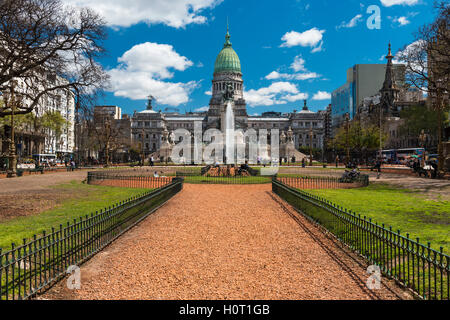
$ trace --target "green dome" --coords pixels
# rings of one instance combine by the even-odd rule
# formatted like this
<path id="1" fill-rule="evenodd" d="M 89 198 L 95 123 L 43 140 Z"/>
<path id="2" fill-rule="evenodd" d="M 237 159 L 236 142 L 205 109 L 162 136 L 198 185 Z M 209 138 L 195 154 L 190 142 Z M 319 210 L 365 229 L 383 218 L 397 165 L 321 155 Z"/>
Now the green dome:
<path id="1" fill-rule="evenodd" d="M 240 60 L 238 56 L 232 47 L 230 40 L 230 36 L 228 30 L 226 36 L 226 41 L 222 50 L 219 54 L 216 60 L 215 64 L 214 73 L 231 72 L 237 73 L 241 73 L 241 67 Z"/>

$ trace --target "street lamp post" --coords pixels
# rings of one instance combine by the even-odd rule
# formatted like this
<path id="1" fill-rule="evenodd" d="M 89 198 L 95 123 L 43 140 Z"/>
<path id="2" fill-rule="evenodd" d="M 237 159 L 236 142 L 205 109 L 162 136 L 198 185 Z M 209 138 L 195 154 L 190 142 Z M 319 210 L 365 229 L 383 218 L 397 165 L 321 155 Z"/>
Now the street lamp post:
<path id="1" fill-rule="evenodd" d="M 80 163 L 80 137 L 81 139 L 80 134 L 81 134 L 80 129 L 80 121 L 79 117 L 80 103 L 80 96 L 79 91 L 80 90 L 76 89 L 76 100 L 75 109 L 76 107 L 75 114 L 75 123 L 74 138 L 76 154 L 77 162 L 78 166 Z"/>
<path id="2" fill-rule="evenodd" d="M 349 117 L 349 113 L 347 113 L 345 114 L 345 118 L 346 126 L 345 124 L 346 136 L 346 164 L 347 166 L 350 160 L 349 142 L 349 123 L 350 119 Z"/>
<path id="3" fill-rule="evenodd" d="M 312 145 L 312 141 L 313 131 L 311 126 L 309 134 L 310 136 L 310 166 L 314 165 L 313 164 L 313 160 Z"/>
<path id="4" fill-rule="evenodd" d="M 10 125 L 11 129 L 9 143 L 9 168 L 7 173 L 7 177 L 9 178 L 13 178 L 17 176 L 17 169 L 16 171 L 17 163 L 16 153 L 15 140 L 14 117 L 15 112 L 16 100 L 14 89 L 14 85 L 13 84 L 9 97 L 9 102 L 11 109 L 11 120 Z"/>
<path id="5" fill-rule="evenodd" d="M 143 128 L 141 132 L 142 136 L 141 149 L 141 158 L 142 166 L 146 165 L 145 164 L 145 158 L 144 145 L 144 141 L 145 131 Z"/>

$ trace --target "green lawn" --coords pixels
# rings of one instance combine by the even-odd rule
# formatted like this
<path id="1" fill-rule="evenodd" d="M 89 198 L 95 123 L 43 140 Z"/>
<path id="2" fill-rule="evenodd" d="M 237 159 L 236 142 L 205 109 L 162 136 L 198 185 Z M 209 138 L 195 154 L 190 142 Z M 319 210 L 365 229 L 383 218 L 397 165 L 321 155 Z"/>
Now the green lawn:
<path id="1" fill-rule="evenodd" d="M 79 183 L 74 181 L 74 182 L 53 187 L 56 192 L 69 192 L 75 196 L 65 200 L 58 207 L 41 213 L 37 215 L 16 218 L 0 224 L 0 248 L 7 249 L 11 248 L 11 243 L 21 244 L 24 238 L 29 239 L 35 234 L 39 235 L 43 231 L 50 231 L 52 227 L 59 228 L 60 224 L 65 224 L 86 215 L 117 203 L 121 201 L 143 193 L 149 191 L 149 189 L 138 189 L 96 186 Z"/>
<path id="2" fill-rule="evenodd" d="M 411 238 L 420 238 L 420 242 L 424 244 L 431 243 L 431 247 L 437 250 L 442 246 L 446 254 L 450 254 L 450 202 L 442 200 L 433 200 L 427 199 L 426 195 L 412 190 L 395 188 L 385 184 L 373 184 L 368 187 L 356 189 L 336 190 L 308 190 L 308 192 L 318 195 L 355 212 L 367 217 L 380 224 L 384 223 L 386 227 L 392 226 L 393 230 L 400 230 L 403 235 L 409 234 Z"/>

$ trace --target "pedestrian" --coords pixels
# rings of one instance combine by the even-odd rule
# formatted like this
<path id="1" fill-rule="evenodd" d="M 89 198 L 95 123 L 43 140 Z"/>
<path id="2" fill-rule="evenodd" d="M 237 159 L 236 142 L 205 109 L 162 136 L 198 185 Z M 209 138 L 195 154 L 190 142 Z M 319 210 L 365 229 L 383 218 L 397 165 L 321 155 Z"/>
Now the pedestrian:
<path id="1" fill-rule="evenodd" d="M 381 160 L 378 159 L 374 167 L 377 171 L 377 179 L 380 179 L 381 173 Z"/>
<path id="2" fill-rule="evenodd" d="M 339 164 L 339 157 L 337 154 L 335 161 L 336 168 L 338 168 Z"/>
<path id="3" fill-rule="evenodd" d="M 306 166 L 306 161 L 304 157 L 302 160 L 302 168 L 305 168 Z"/>
<path id="4" fill-rule="evenodd" d="M 438 174 L 438 166 L 436 162 L 437 161 L 430 161 L 430 164 L 433 169 L 433 171 L 431 175 L 431 176 L 433 179 L 437 178 Z"/>
<path id="5" fill-rule="evenodd" d="M 153 167 L 154 165 L 154 160 L 153 156 L 151 156 L 150 161 L 150 166 Z"/>

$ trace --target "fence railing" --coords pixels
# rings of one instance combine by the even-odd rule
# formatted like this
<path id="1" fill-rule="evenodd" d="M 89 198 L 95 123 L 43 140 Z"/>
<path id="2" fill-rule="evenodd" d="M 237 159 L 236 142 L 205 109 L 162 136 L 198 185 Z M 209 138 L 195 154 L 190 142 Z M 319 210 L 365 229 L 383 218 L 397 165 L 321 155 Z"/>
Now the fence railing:
<path id="1" fill-rule="evenodd" d="M 106 173 L 104 172 L 88 172 L 87 183 L 92 185 L 111 186 L 117 187 L 140 188 L 148 188 L 153 189 L 162 187 L 171 183 L 174 177 L 164 177 L 142 176 L 124 175 L 123 173 L 117 172 Z"/>
<path id="2" fill-rule="evenodd" d="M 365 175 L 361 175 L 354 179 L 346 179 L 334 177 L 318 176 L 303 176 L 299 177 L 284 175 L 277 176 L 277 180 L 285 184 L 294 188 L 305 189 L 341 189 L 352 188 L 365 187 L 369 185 L 369 176 Z"/>
<path id="3" fill-rule="evenodd" d="M 182 177 L 185 183 L 192 184 L 269 184 L 272 180 L 272 176 L 239 176 L 241 175 L 233 176 L 203 176 L 196 173 L 178 172 L 176 174 L 177 177 Z"/>
<path id="4" fill-rule="evenodd" d="M 182 189 L 182 179 L 174 179 L 171 183 L 160 188 L 118 203 L 112 206 L 73 221 L 64 226 L 60 225 L 58 229 L 53 228 L 49 234 L 45 232 L 39 236 L 34 236 L 31 241 L 23 240 L 23 244 L 17 246 L 13 243 L 11 250 L 3 253 L 0 248 L 0 300 L 7 300 L 26 299 L 43 291 L 66 275 L 70 267 L 83 263 L 117 238 L 156 210 Z"/>
<path id="5" fill-rule="evenodd" d="M 274 178 L 272 184 L 273 191 L 305 216 L 320 224 L 348 246 L 366 258 L 371 263 L 378 266 L 384 274 L 411 289 L 424 299 L 432 299 L 449 300 L 450 276 L 450 256 L 443 253 L 443 248 L 438 251 L 431 249 L 429 242 L 426 246 L 420 243 L 420 239 L 411 239 L 407 233 L 406 236 L 378 224 L 367 218 L 336 205 L 325 199 L 290 187 Z"/>

